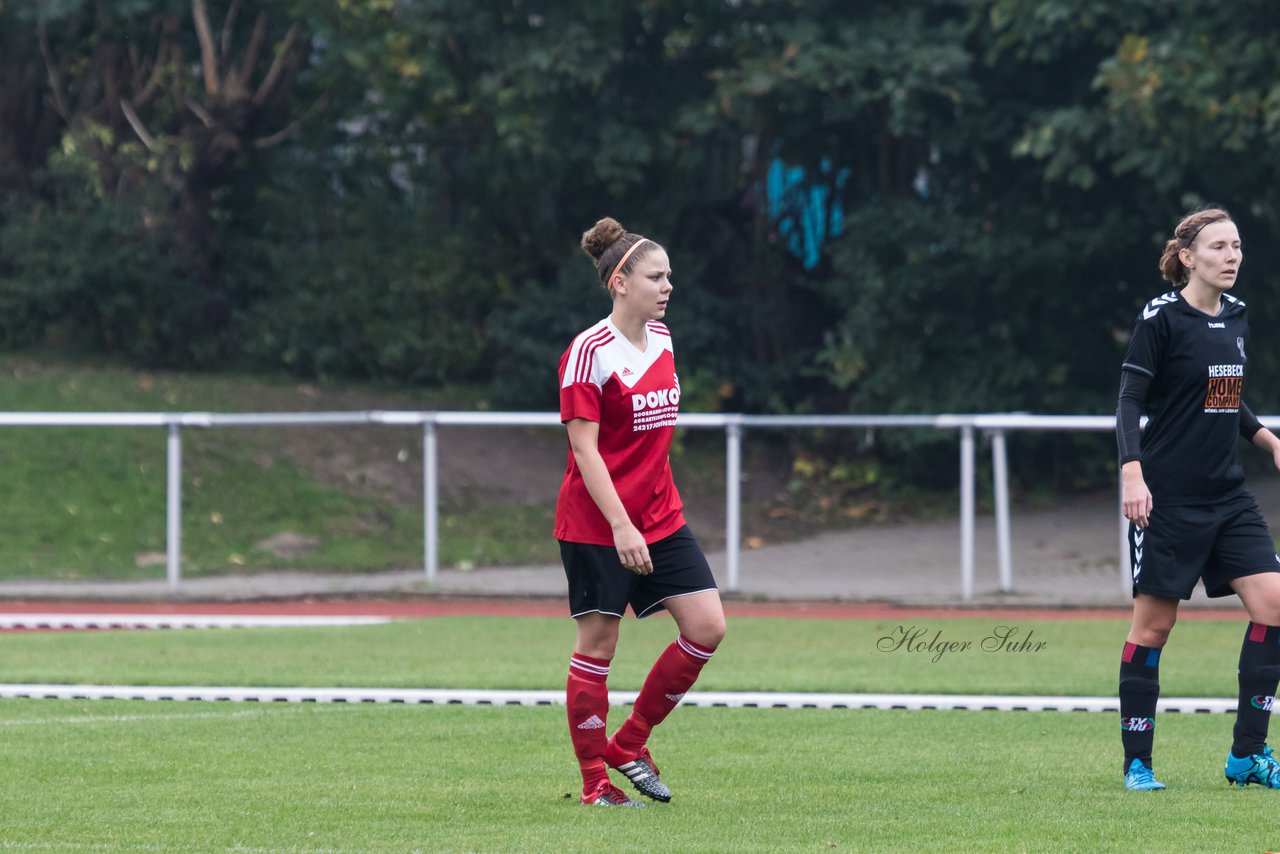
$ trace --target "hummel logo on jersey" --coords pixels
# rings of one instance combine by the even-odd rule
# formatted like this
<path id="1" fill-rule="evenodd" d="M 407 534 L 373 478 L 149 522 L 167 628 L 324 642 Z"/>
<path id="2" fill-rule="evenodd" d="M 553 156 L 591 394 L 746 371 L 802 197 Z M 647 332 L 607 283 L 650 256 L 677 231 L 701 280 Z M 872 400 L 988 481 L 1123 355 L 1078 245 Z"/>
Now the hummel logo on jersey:
<path id="1" fill-rule="evenodd" d="M 605 722 L 596 715 L 592 715 L 576 727 L 581 730 L 586 730 L 601 729 L 606 726 Z"/>
<path id="2" fill-rule="evenodd" d="M 1132 576 L 1134 583 L 1136 583 L 1142 570 L 1142 561 L 1143 553 L 1142 544 L 1146 533 L 1143 529 L 1135 527 L 1134 532 L 1134 562 L 1132 568 Z"/>
<path id="3" fill-rule="evenodd" d="M 669 700 L 676 703 L 680 702 L 686 694 L 684 692 L 679 694 L 665 694 L 665 697 Z"/>
<path id="4" fill-rule="evenodd" d="M 1258 695 L 1251 698 L 1250 703 L 1255 708 L 1267 712 L 1271 712 L 1273 708 L 1274 698 L 1273 696 Z"/>
<path id="5" fill-rule="evenodd" d="M 1215 329 L 1226 329 L 1226 324 L 1222 322 L 1208 322 L 1208 328 Z"/>
<path id="6" fill-rule="evenodd" d="M 1177 300 L 1177 292 L 1169 292 L 1150 301 L 1143 311 L 1143 317 L 1148 320 L 1154 317 L 1164 305 L 1171 304 Z"/>
<path id="7" fill-rule="evenodd" d="M 1154 730 L 1154 721 L 1152 718 L 1140 717 L 1126 717 L 1121 720 L 1122 729 L 1131 732 L 1148 732 Z"/>

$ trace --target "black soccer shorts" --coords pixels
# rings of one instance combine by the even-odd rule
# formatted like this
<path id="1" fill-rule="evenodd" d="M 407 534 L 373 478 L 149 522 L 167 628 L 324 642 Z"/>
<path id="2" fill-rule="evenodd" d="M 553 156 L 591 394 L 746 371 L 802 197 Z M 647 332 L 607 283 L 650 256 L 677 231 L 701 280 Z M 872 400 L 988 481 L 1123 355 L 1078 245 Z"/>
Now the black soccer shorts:
<path id="1" fill-rule="evenodd" d="M 1280 572 L 1280 562 L 1272 536 L 1253 495 L 1247 491 L 1236 497 L 1216 504 L 1171 506 L 1160 506 L 1157 497 L 1148 528 L 1140 529 L 1130 522 L 1129 540 L 1134 596 L 1138 593 L 1189 600 L 1197 582 L 1202 579 L 1208 597 L 1221 597 L 1233 594 L 1230 584 L 1235 579 L 1264 572 Z"/>
<path id="2" fill-rule="evenodd" d="M 621 617 L 629 604 L 636 616 L 642 618 L 661 608 L 667 599 L 717 588 L 711 569 L 690 528 L 686 524 L 669 536 L 648 546 L 654 573 L 647 575 L 638 575 L 622 566 L 615 547 L 559 541 L 568 585 L 570 616 L 576 617 L 595 612 Z"/>

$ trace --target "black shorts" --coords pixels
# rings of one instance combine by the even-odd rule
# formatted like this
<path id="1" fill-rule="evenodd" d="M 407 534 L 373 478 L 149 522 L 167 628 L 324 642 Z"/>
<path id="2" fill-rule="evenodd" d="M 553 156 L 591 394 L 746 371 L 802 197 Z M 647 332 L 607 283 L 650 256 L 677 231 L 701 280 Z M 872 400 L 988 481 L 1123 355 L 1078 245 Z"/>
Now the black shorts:
<path id="1" fill-rule="evenodd" d="M 1138 593 L 1189 600 L 1198 580 L 1202 580 L 1208 597 L 1221 597 L 1234 593 L 1229 584 L 1235 579 L 1265 572 L 1280 571 L 1280 562 L 1271 533 L 1252 494 L 1245 493 L 1218 504 L 1162 507 L 1156 502 L 1147 528 L 1141 529 L 1130 523 L 1129 540 L 1134 596 Z"/>
<path id="2" fill-rule="evenodd" d="M 639 575 L 623 567 L 615 547 L 559 541 L 568 585 L 570 615 L 576 617 L 595 612 L 622 617 L 629 603 L 635 616 L 643 618 L 661 607 L 666 599 L 718 588 L 707 561 L 689 528 L 686 524 L 669 536 L 648 546 L 654 572 L 649 575 Z"/>

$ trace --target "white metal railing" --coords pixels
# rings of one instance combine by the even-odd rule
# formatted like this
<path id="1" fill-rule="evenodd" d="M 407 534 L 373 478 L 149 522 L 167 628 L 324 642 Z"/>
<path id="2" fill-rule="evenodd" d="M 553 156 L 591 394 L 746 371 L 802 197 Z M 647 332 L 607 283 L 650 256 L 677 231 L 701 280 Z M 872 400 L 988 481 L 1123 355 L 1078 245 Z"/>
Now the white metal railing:
<path id="1" fill-rule="evenodd" d="M 846 428 L 919 428 L 958 431 L 960 448 L 960 594 L 963 602 L 973 598 L 976 474 L 976 435 L 979 430 L 991 438 L 992 465 L 1000 591 L 1013 591 L 1009 512 L 1006 432 L 1032 430 L 1113 432 L 1115 416 L 1032 415 L 1028 414 L 862 415 L 804 415 L 680 414 L 677 422 L 680 427 L 724 429 L 726 438 L 726 590 L 740 589 L 741 445 L 745 429 Z M 115 427 L 164 427 L 167 431 L 167 529 L 166 572 L 169 591 L 176 594 L 181 584 L 182 428 L 365 425 L 420 426 L 423 440 L 423 531 L 425 580 L 430 587 L 438 575 L 438 428 L 444 426 L 561 426 L 558 413 L 526 412 L 394 411 L 295 413 L 206 413 L 40 412 L 0 413 L 0 427 L 41 426 Z M 1126 521 L 1120 517 L 1120 583 L 1126 594 L 1130 585 Z"/>

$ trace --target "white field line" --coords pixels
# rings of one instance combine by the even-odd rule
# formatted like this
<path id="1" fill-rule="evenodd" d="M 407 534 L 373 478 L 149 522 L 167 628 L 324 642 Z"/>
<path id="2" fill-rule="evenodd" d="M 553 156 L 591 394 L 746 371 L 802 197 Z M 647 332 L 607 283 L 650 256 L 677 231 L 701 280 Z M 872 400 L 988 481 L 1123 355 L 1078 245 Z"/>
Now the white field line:
<path id="1" fill-rule="evenodd" d="M 230 615 L 106 613 L 100 614 L 34 613 L 28 614 L 0 613 L 0 629 L 179 629 L 349 626 L 391 623 L 393 618 L 379 616 L 347 615 Z"/>
<path id="2" fill-rule="evenodd" d="M 0 838 L 0 850 L 43 851 L 65 852 L 70 851 L 92 851 L 166 852 L 173 851 L 188 852 L 190 847 L 152 843 L 129 843 L 125 842 L 89 843 L 74 841 L 44 842 L 14 841 Z M 295 847 L 283 848 L 275 847 L 267 848 L 236 845 L 224 849 L 232 854 L 280 854 L 285 851 L 291 854 L 347 854 L 360 849 Z M 417 854 L 423 849 L 415 849 L 413 854 Z"/>
<path id="3" fill-rule="evenodd" d="M 146 722 L 165 720 L 230 719 L 254 717 L 261 717 L 275 710 L 273 706 L 270 710 L 266 708 L 231 710 L 163 713 L 134 715 L 80 715 L 72 717 L 0 719 L 0 728 L 9 727 L 64 725 L 80 726 L 85 725 Z M 354 707 L 341 705 L 323 706 L 298 706 L 279 707 L 280 711 L 341 711 Z"/>
<path id="4" fill-rule="evenodd" d="M 65 699 L 115 699 L 284 703 L 330 703 L 508 705 L 563 705 L 565 698 L 563 690 L 414 689 L 71 685 L 46 684 L 0 684 L 0 698 Z M 698 707 L 769 708 L 1044 711 L 1120 712 L 1116 697 L 963 695 L 724 692 L 690 692 L 681 704 Z M 1157 710 L 1168 713 L 1234 713 L 1237 701 L 1233 698 L 1162 698 Z M 636 692 L 610 691 L 610 702 L 616 705 L 634 704 Z"/>

